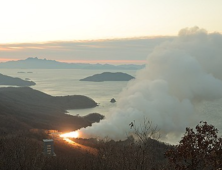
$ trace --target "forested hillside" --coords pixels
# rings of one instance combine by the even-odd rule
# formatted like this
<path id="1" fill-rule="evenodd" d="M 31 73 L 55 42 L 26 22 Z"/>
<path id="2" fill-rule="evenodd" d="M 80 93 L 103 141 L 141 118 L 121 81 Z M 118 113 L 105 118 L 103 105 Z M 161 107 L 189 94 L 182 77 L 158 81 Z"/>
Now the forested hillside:
<path id="1" fill-rule="evenodd" d="M 0 88 L 0 114 L 1 118 L 0 121 L 4 121 L 0 124 L 11 124 L 9 122 L 15 122 L 13 126 L 17 124 L 24 125 L 24 127 L 29 127 L 43 129 L 49 129 L 66 130 L 66 131 L 70 130 L 74 130 L 78 128 L 87 126 L 91 124 L 89 121 L 83 118 L 75 116 L 71 116 L 66 114 L 65 113 L 67 109 L 86 108 L 96 107 L 97 103 L 93 100 L 85 96 L 78 95 L 58 97 L 54 97 L 36 90 L 27 87 L 15 88 L 9 87 L 11 88 Z M 20 126 L 17 128 L 21 128 Z"/>

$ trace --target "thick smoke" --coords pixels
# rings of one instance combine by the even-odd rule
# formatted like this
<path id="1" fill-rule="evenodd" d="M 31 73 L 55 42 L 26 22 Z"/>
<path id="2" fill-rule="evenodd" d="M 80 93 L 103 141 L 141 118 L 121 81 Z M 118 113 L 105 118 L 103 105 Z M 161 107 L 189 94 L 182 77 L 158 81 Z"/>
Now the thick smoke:
<path id="1" fill-rule="evenodd" d="M 160 46 L 156 47 L 152 53 L 148 56 L 146 68 L 137 73 L 136 79 L 130 82 L 120 95 L 118 100 L 117 107 L 111 110 L 110 111 L 110 116 L 100 122 L 94 124 L 90 127 L 80 129 L 80 132 L 86 137 L 97 137 L 102 138 L 107 136 L 117 140 L 126 138 L 126 133 L 130 132 L 129 123 L 134 121 L 138 124 L 142 124 L 144 118 L 147 118 L 153 122 L 153 124 L 158 126 L 161 132 L 163 139 L 170 142 L 171 138 L 180 135 L 185 129 L 185 127 L 191 126 L 200 121 L 195 112 L 195 106 L 205 101 L 212 101 L 222 98 L 222 35 L 218 33 L 209 34 L 204 30 L 196 27 L 189 29 L 184 29 L 180 31 L 178 36 L 174 40 L 162 43 Z"/>

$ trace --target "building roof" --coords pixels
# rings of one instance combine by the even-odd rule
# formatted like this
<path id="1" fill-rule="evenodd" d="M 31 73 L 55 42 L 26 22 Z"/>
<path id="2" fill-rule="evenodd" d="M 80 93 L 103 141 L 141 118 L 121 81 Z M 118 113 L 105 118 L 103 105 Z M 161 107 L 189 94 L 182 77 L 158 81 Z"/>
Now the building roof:
<path id="1" fill-rule="evenodd" d="M 43 139 L 43 142 L 53 142 L 53 139 Z"/>

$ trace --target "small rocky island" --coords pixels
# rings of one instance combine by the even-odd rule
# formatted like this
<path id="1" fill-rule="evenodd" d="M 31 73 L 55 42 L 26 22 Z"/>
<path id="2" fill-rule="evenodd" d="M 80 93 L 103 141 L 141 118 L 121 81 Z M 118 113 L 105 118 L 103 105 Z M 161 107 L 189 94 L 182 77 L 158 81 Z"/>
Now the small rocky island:
<path id="1" fill-rule="evenodd" d="M 113 97 L 110 101 L 111 103 L 115 103 L 116 101 Z"/>
<path id="2" fill-rule="evenodd" d="M 83 79 L 80 79 L 80 81 L 91 81 L 96 82 L 111 81 L 128 81 L 132 79 L 134 79 L 134 77 L 128 74 L 120 72 L 113 73 L 111 72 L 104 72 L 100 74 L 96 74 L 92 76 L 87 77 Z"/>
<path id="3" fill-rule="evenodd" d="M 0 85 L 5 85 L 20 86 L 31 86 L 35 85 L 35 82 L 31 81 L 23 80 L 19 78 L 16 78 L 4 75 L 0 73 Z"/>

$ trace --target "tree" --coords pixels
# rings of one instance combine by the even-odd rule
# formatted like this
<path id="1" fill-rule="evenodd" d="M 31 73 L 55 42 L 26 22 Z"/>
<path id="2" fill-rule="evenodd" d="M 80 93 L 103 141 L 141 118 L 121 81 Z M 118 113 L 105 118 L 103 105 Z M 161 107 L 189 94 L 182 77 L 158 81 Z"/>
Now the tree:
<path id="1" fill-rule="evenodd" d="M 199 122 L 201 123 L 196 126 L 196 128 L 195 132 L 192 128 L 186 128 L 186 131 L 184 136 L 177 146 L 173 149 L 170 150 L 165 153 L 165 155 L 168 159 L 171 165 L 177 170 L 192 169 L 198 170 L 199 169 L 218 169 L 222 168 L 222 138 L 217 135 L 218 134 L 218 130 L 212 125 L 207 124 L 207 122 Z"/>
<path id="2" fill-rule="evenodd" d="M 137 125 L 135 121 L 130 123 L 129 125 L 132 130 L 132 134 L 134 138 L 134 149 L 132 154 L 134 159 L 134 165 L 135 165 L 134 169 L 142 170 L 153 169 L 162 169 L 163 165 L 165 161 L 164 155 L 165 151 L 171 147 L 167 145 L 159 141 L 158 141 L 160 137 L 160 132 L 158 128 L 158 127 L 153 125 L 152 121 L 150 121 L 145 117 L 144 116 L 144 120 L 141 124 Z"/>

